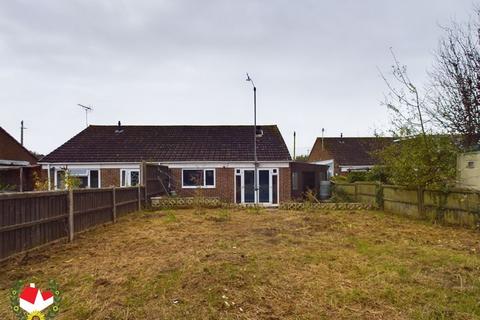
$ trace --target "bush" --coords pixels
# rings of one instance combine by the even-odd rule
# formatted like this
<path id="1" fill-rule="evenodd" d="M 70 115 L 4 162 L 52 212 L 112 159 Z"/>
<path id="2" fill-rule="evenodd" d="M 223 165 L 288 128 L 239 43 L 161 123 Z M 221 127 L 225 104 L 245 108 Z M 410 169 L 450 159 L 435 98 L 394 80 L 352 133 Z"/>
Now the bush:
<path id="1" fill-rule="evenodd" d="M 339 186 L 334 184 L 333 186 L 332 184 L 332 197 L 330 198 L 330 202 L 339 203 L 343 203 L 354 202 L 354 199 L 340 187 Z"/>
<path id="2" fill-rule="evenodd" d="M 394 184 L 412 187 L 423 187 L 444 188 L 454 184 L 456 176 L 456 158 L 458 150 L 450 137 L 435 135 L 429 135 L 425 136 L 418 136 L 411 138 L 407 138 L 386 148 L 379 154 L 384 166 L 384 173 L 388 178 L 388 182 Z"/>

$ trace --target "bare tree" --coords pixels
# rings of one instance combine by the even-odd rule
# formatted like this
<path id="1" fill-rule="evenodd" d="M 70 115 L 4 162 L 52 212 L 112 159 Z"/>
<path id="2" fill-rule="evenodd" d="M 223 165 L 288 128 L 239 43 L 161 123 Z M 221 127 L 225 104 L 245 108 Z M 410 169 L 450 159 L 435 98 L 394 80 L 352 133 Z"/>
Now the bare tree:
<path id="1" fill-rule="evenodd" d="M 463 148 L 467 150 L 477 145 L 480 140 L 480 24 L 479 13 L 477 9 L 477 20 L 463 25 L 455 23 L 450 27 L 444 28 L 446 35 L 440 41 L 439 48 L 436 53 L 434 67 L 430 74 L 432 91 L 428 111 L 430 118 L 442 129 L 454 135 L 458 135 L 462 140 Z"/>
<path id="2" fill-rule="evenodd" d="M 397 134 L 409 136 L 421 134 L 426 143 L 425 135 L 426 137 L 425 120 L 423 114 L 426 100 L 425 95 L 421 95 L 416 85 L 414 85 L 409 76 L 405 65 L 401 65 L 392 48 L 390 49 L 393 60 L 393 64 L 391 68 L 391 73 L 389 78 L 379 69 L 380 75 L 386 84 L 389 90 L 385 97 L 383 104 L 393 113 L 392 122 Z"/>

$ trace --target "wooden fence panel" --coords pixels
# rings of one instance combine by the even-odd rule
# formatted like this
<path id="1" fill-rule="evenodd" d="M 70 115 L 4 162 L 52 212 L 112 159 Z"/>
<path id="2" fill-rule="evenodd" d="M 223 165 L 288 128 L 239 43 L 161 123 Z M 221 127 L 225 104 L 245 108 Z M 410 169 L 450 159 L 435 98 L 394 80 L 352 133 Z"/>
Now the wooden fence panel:
<path id="1" fill-rule="evenodd" d="M 378 205 L 377 202 L 377 194 L 378 184 L 374 183 L 358 183 L 356 184 L 357 188 L 356 201 L 359 202 L 367 203 L 371 205 Z"/>
<path id="2" fill-rule="evenodd" d="M 420 216 L 418 209 L 418 194 L 417 190 L 409 189 L 403 187 L 397 186 L 384 186 L 383 192 L 384 198 L 383 197 L 384 207 L 385 211 L 409 216 L 419 218 Z"/>
<path id="3" fill-rule="evenodd" d="M 74 226 L 75 232 L 80 232 L 97 225 L 106 223 L 113 222 L 113 194 L 112 189 L 86 189 L 82 190 L 74 190 Z"/>
<path id="4" fill-rule="evenodd" d="M 10 256 L 63 238 L 67 238 L 69 234 L 69 193 L 65 191 L 44 192 L 6 193 L 0 195 L 0 261 Z M 81 232 L 97 225 L 114 221 L 114 213 L 120 216 L 137 211 L 145 199 L 145 187 L 131 187 L 129 188 L 115 188 L 115 199 L 114 195 L 114 189 L 82 189 L 73 191 L 73 223 L 75 232 Z M 114 198 L 116 206 L 114 211 Z"/>
<path id="5" fill-rule="evenodd" d="M 384 185 L 378 184 L 376 199 L 378 204 L 386 211 L 411 217 L 417 219 L 425 219 L 447 225 L 460 226 L 471 228 L 480 228 L 480 192 L 472 190 L 454 188 L 447 191 L 409 188 L 402 186 Z M 338 188 L 351 194 L 352 190 L 356 190 L 356 197 L 357 201 L 371 204 L 373 187 L 366 187 L 364 182 L 357 182 L 352 184 L 344 183 L 336 184 L 335 188 Z"/>
<path id="6" fill-rule="evenodd" d="M 446 193 L 436 190 L 424 190 L 424 204 L 426 217 L 432 220 L 442 220 L 445 224 L 472 227 L 478 227 L 480 220 L 480 193 L 456 190 L 453 190 Z"/>
<path id="7" fill-rule="evenodd" d="M 335 185 L 335 189 L 336 188 L 343 191 L 345 193 L 350 196 L 355 197 L 355 186 L 354 184 L 340 183 L 336 183 Z"/>
<path id="8" fill-rule="evenodd" d="M 117 217 L 120 217 L 124 215 L 138 210 L 138 187 L 130 187 L 126 188 L 120 188 L 116 189 L 116 199 L 117 213 Z"/>
<path id="9" fill-rule="evenodd" d="M 168 167 L 148 163 L 144 163 L 144 180 L 146 187 L 146 192 L 148 197 L 165 195 L 168 193 L 168 189 L 170 178 L 170 172 Z"/>
<path id="10" fill-rule="evenodd" d="M 66 237 L 68 233 L 67 214 L 68 209 L 67 204 L 67 192 L 42 192 L 38 193 L 28 192 L 26 193 L 0 195 L 0 260 L 13 254 L 20 252 Z"/>

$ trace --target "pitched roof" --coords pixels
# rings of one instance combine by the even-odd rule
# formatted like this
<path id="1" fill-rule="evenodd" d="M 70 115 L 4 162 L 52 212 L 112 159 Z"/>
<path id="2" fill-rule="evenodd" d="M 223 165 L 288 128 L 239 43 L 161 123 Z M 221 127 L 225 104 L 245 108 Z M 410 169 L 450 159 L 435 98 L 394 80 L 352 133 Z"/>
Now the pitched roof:
<path id="1" fill-rule="evenodd" d="M 26 161 L 32 164 L 36 164 L 38 159 L 28 150 L 23 146 L 12 136 L 5 130 L 0 126 L 0 145 L 2 146 L 0 149 L 0 159 L 7 160 Z"/>
<path id="2" fill-rule="evenodd" d="M 386 147 L 393 142 L 393 138 L 385 137 L 337 137 L 333 138 L 323 138 L 323 151 L 322 148 L 322 138 L 317 138 L 308 160 L 313 161 L 334 159 L 335 162 L 340 165 L 373 165 L 378 163 L 378 160 L 374 157 L 374 152 Z"/>
<path id="3" fill-rule="evenodd" d="M 61 146 L 43 158 L 41 162 L 59 163 L 70 162 L 135 162 L 146 161 L 165 162 L 188 161 L 253 161 L 253 126 L 122 126 L 102 126 L 92 125 L 85 129 Z M 257 152 L 259 161 L 287 161 L 291 160 L 290 154 L 277 125 L 260 126 L 264 135 L 257 139 Z"/>

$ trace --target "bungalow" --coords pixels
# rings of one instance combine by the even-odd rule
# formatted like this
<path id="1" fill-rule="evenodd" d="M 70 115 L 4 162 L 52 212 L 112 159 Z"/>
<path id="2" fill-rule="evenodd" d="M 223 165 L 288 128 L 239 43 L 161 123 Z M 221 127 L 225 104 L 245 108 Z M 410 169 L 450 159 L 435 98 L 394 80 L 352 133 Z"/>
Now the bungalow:
<path id="1" fill-rule="evenodd" d="M 317 164 L 328 165 L 329 167 L 328 174 L 329 178 L 335 175 L 341 175 L 353 171 L 368 171 L 378 163 L 374 153 L 393 143 L 393 138 L 387 137 L 335 137 L 317 138 L 308 158 L 308 162 Z"/>
<path id="2" fill-rule="evenodd" d="M 217 197 L 227 202 L 244 203 L 251 203 L 255 202 L 254 177 L 253 126 L 122 126 L 119 121 L 118 126 L 105 126 L 91 125 L 45 157 L 40 161 L 52 188 L 63 188 L 62 177 L 66 170 L 80 179 L 81 187 L 92 188 L 115 186 L 132 186 L 143 182 L 140 170 L 143 161 L 169 167 L 170 183 L 169 190 L 181 196 L 191 196 L 198 192 L 207 197 Z M 276 124 L 257 127 L 258 202 L 263 204 L 274 205 L 291 198 L 291 188 L 290 153 Z"/>
<path id="3" fill-rule="evenodd" d="M 39 168 L 37 165 L 37 158 L 5 130 L 0 126 L 0 191 L 28 191 L 33 190 L 34 186 L 33 177 L 34 172 L 40 173 Z"/>

